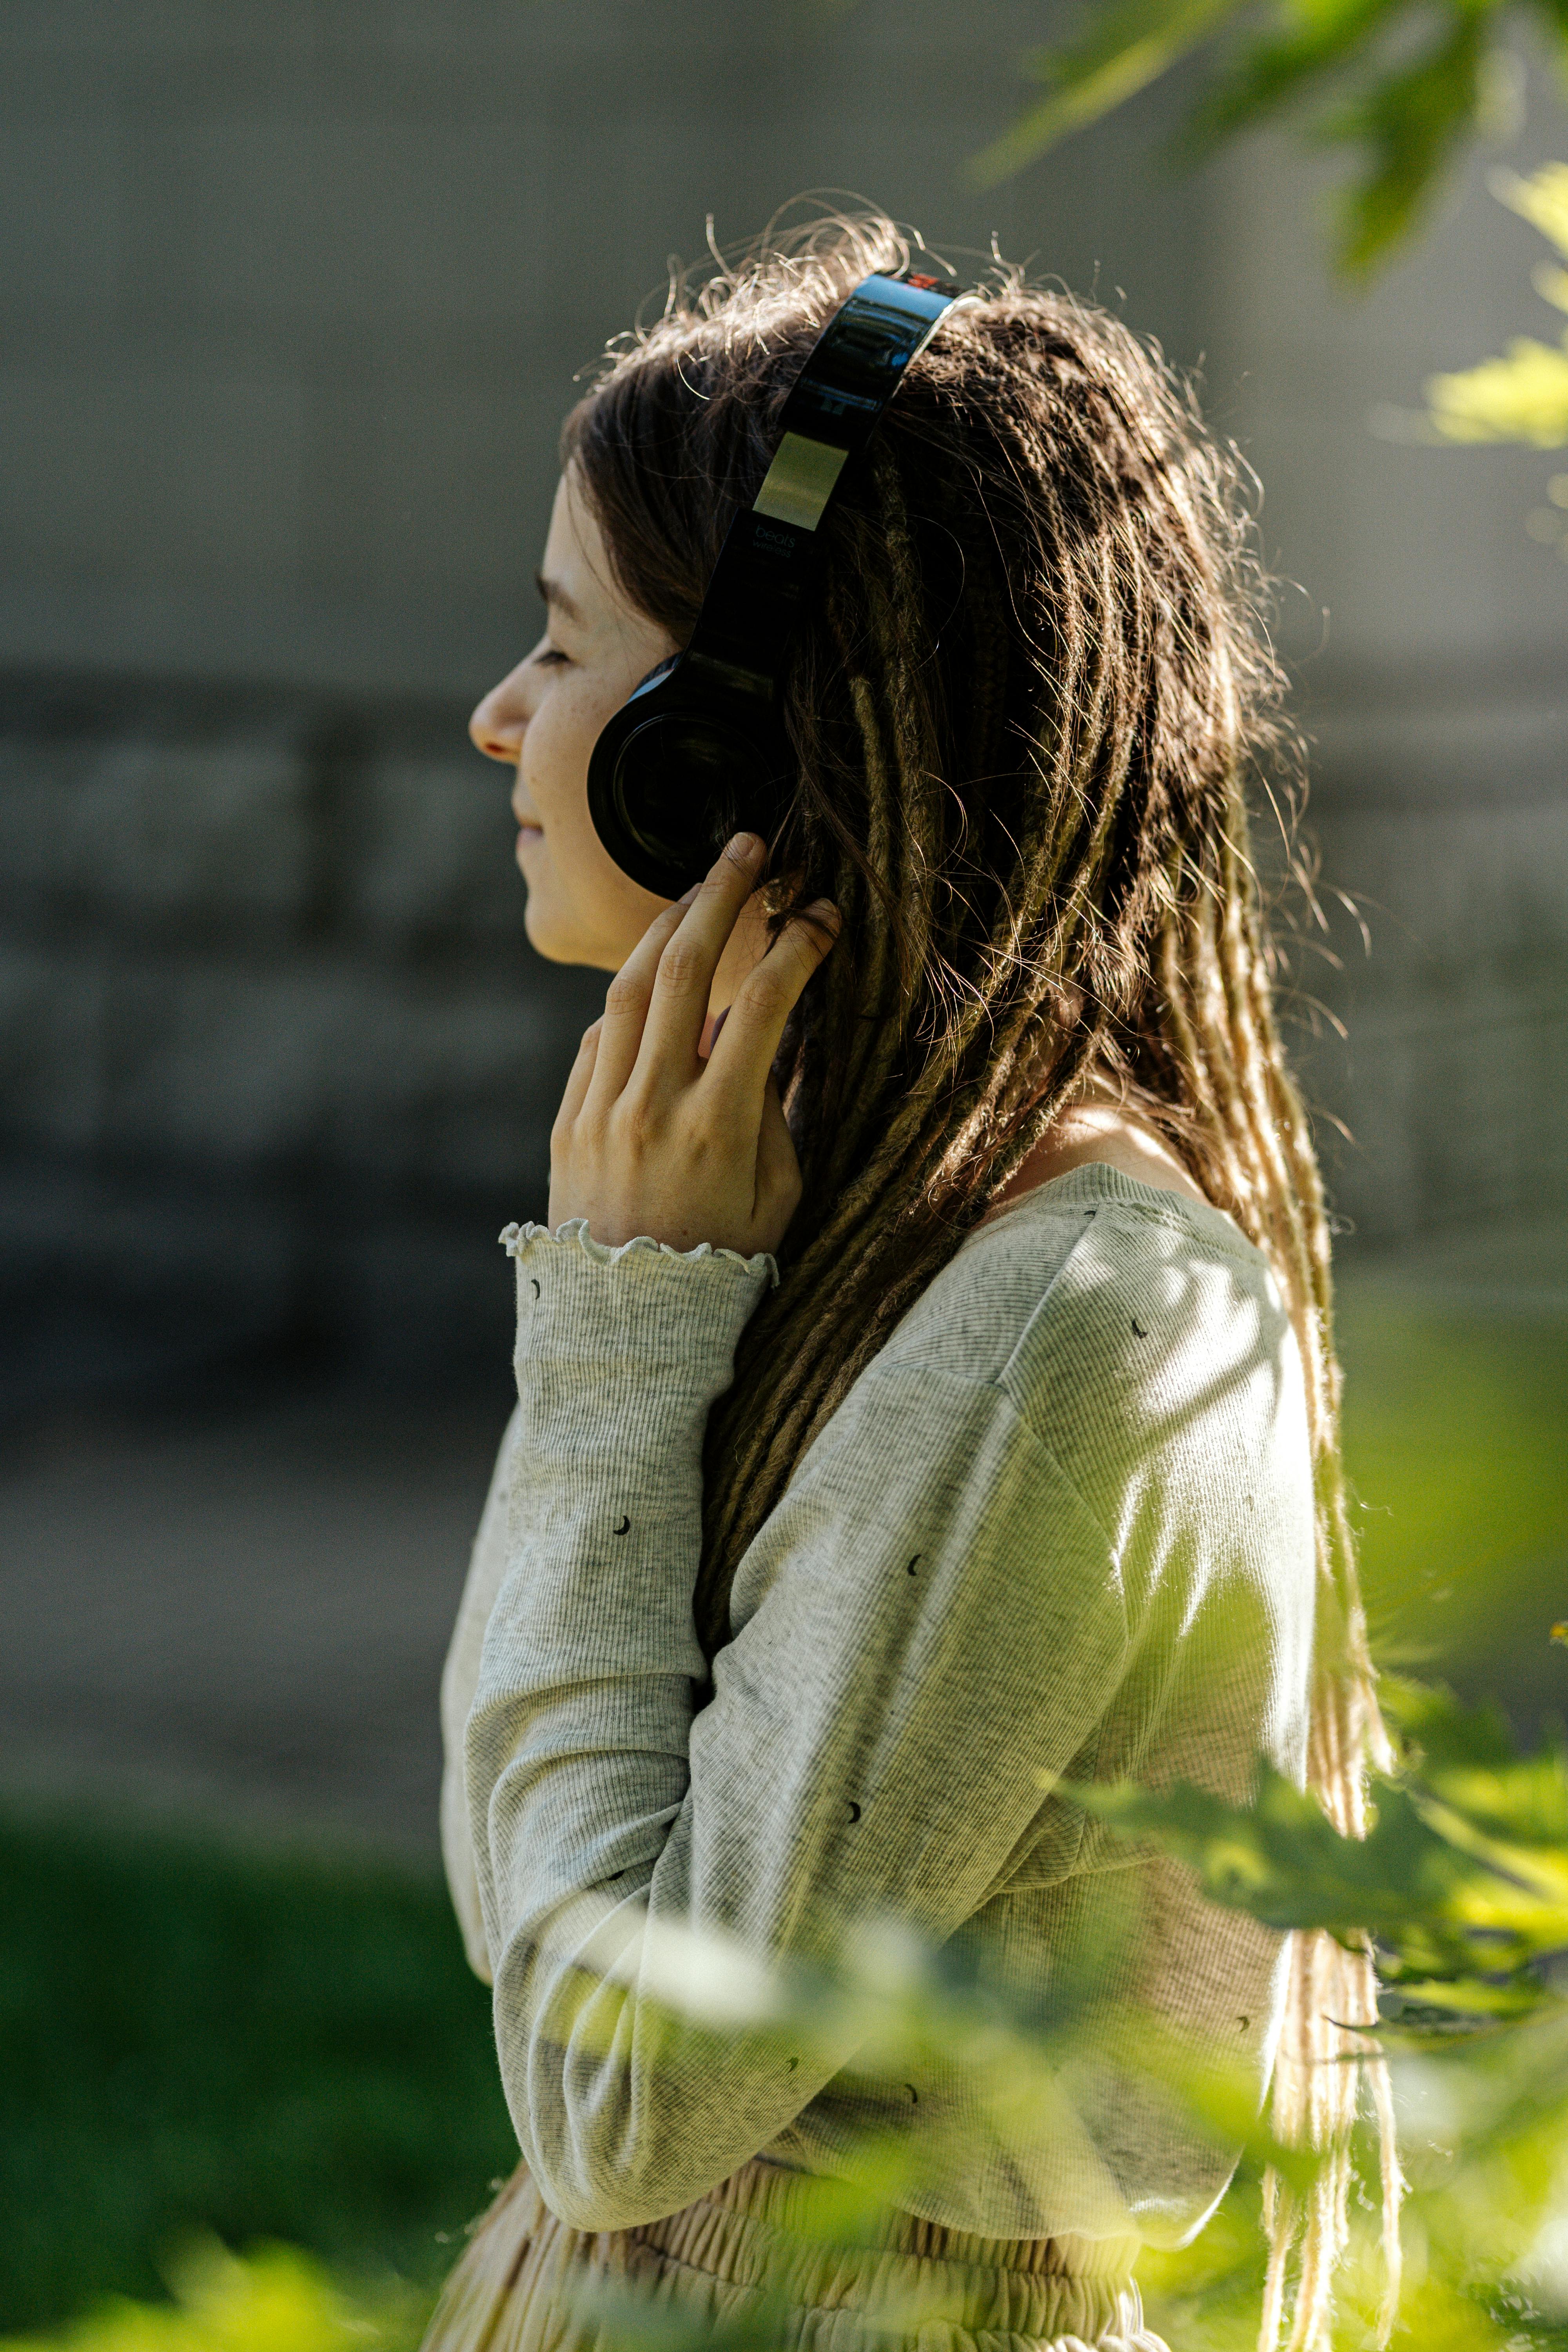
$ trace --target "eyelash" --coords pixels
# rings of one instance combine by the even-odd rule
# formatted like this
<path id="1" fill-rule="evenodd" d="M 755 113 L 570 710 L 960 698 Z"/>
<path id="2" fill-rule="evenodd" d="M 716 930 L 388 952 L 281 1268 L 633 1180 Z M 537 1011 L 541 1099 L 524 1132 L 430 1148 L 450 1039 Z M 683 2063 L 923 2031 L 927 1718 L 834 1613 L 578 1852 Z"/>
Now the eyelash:
<path id="1" fill-rule="evenodd" d="M 534 656 L 538 666 L 567 664 L 571 658 L 559 649 L 546 646 Z"/>

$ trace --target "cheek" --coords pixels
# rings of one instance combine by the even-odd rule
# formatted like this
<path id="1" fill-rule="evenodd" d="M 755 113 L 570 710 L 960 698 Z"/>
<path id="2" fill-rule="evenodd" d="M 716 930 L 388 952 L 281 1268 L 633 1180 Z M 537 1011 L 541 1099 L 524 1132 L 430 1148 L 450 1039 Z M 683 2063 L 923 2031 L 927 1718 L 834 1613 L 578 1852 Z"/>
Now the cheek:
<path id="1" fill-rule="evenodd" d="M 548 826 L 572 820 L 575 814 L 586 824 L 586 775 L 592 750 L 603 722 L 596 698 L 588 697 L 572 681 L 563 681 L 548 692 L 528 727 L 522 760 L 523 780 L 542 821 Z"/>
<path id="2" fill-rule="evenodd" d="M 519 858 L 531 886 L 529 931 L 535 946 L 563 960 L 587 961 L 613 971 L 625 960 L 665 902 L 641 888 L 616 867 L 599 840 L 587 808 L 586 780 L 589 757 L 605 717 L 595 702 L 557 687 L 530 723 L 521 777 L 544 831 L 544 840 Z"/>

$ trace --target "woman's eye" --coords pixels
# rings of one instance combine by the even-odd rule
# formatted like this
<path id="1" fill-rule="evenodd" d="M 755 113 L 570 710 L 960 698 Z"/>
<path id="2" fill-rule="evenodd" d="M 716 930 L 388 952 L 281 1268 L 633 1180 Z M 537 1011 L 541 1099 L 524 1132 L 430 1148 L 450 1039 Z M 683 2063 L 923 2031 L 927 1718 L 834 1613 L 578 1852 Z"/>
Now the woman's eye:
<path id="1" fill-rule="evenodd" d="M 563 651 L 545 645 L 533 657 L 539 666 L 555 666 L 567 664 L 571 658 Z"/>

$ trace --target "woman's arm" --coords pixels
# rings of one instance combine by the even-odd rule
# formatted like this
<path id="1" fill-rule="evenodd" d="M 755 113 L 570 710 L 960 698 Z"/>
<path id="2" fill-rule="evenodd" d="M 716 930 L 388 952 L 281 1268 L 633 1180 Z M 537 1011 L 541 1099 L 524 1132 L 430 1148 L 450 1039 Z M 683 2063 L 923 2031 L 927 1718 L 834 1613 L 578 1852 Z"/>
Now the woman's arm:
<path id="1" fill-rule="evenodd" d="M 500 1442 L 441 1677 L 440 1693 L 443 1768 L 439 1804 L 440 1840 L 447 1881 L 470 1967 L 485 1983 L 492 1981 L 469 1828 L 463 1759 L 467 1721 L 477 1685 L 485 1632 L 506 1569 L 510 1478 L 520 1413 L 515 1407 Z"/>
<path id="2" fill-rule="evenodd" d="M 734 1342 L 769 1276 L 767 1260 L 636 1243 L 610 1251 L 576 1226 L 517 1237 L 520 1403 L 510 1570 L 491 1616 L 468 1738 L 468 1781 L 505 2086 L 522 2149 L 550 2204 L 576 2227 L 623 2227 L 679 2208 L 771 2141 L 852 2054 L 850 2047 L 793 2053 L 763 2031 L 722 2037 L 679 2005 L 698 1986 L 688 1938 L 715 1937 L 769 1962 L 828 1955 L 845 1927 L 889 1913 L 939 1940 L 984 1902 L 1062 1772 L 1093 1734 L 1126 1655 L 1121 1595 L 1103 1532 L 999 1386 L 889 1362 L 871 1367 L 812 1449 L 741 1567 L 745 1623 L 715 1663 L 712 1701 L 693 1714 L 706 1669 L 690 1613 L 700 1547 L 702 1439 L 710 1403 L 730 1381 Z"/>
<path id="3" fill-rule="evenodd" d="M 741 1633 L 714 1663 L 711 1703 L 693 1714 L 708 1669 L 691 1618 L 701 1538 L 701 1453 L 709 1407 L 731 1380 L 733 1350 L 799 1195 L 800 1175 L 771 1070 L 784 1023 L 837 928 L 831 908 L 788 927 L 739 988 L 719 1034 L 708 1022 L 714 971 L 760 868 L 762 843 L 742 835 L 688 901 L 665 911 L 616 977 L 574 1066 L 552 1138 L 552 1226 L 517 1235 L 520 1402 L 506 1579 L 489 1620 L 466 1745 L 467 1785 L 504 2084 L 523 2152 L 552 2206 L 577 2227 L 621 2227 L 676 2210 L 766 2145 L 851 2054 L 849 2047 L 792 2052 L 762 2030 L 717 2038 L 689 1999 L 703 1973 L 692 1940 L 720 1938 L 766 1962 L 830 1954 L 842 1932 L 881 1908 L 940 1937 L 977 1908 L 1101 1712 L 1125 1655 L 1121 1598 L 1103 1533 L 998 1385 L 875 1365 L 819 1437 L 740 1567 Z"/>

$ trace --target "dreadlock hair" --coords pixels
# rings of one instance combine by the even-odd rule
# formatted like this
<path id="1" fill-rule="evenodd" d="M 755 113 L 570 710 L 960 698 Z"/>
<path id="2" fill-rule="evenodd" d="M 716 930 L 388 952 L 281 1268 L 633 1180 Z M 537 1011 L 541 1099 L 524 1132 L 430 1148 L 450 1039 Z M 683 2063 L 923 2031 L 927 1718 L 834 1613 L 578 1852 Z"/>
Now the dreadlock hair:
<path id="1" fill-rule="evenodd" d="M 1069 1105 L 1108 1084 L 1158 1129 L 1205 1192 L 1266 1255 L 1289 1307 L 1304 1367 L 1317 1494 L 1317 1595 L 1308 1783 L 1342 1832 L 1364 1832 L 1366 1760 L 1384 1758 L 1341 1465 L 1327 1215 L 1307 1119 L 1283 1056 L 1273 1006 L 1276 970 L 1249 850 L 1246 786 L 1291 740 L 1279 714 L 1283 680 L 1258 617 L 1260 586 L 1238 461 L 1206 436 L 1192 398 L 1155 352 L 1106 312 L 996 268 L 984 292 L 948 312 L 823 521 L 819 587 L 792 644 L 782 708 L 800 780 L 770 859 L 774 920 L 822 895 L 838 904 L 844 929 L 786 1032 L 777 1067 L 805 1189 L 780 1255 L 781 1281 L 742 1335 L 734 1384 L 710 1419 L 698 1625 L 710 1654 L 727 1641 L 735 1567 L 809 1444 L 909 1308 Z M 891 221 L 875 215 L 820 221 L 691 286 L 674 277 L 664 317 L 618 345 L 563 430 L 563 457 L 597 517 L 622 591 L 684 644 L 731 520 L 762 484 L 788 390 L 826 320 L 865 274 L 907 266 L 910 250 Z M 1365 2072 L 1383 2123 L 1385 2240 L 1393 2293 L 1400 2187 L 1381 2062 L 1352 2021 L 1376 2018 L 1371 1958 L 1318 1935 L 1297 1936 L 1272 2100 L 1276 2132 L 1324 2156 L 1305 2197 L 1266 2185 L 1270 2245 L 1262 2341 L 1308 2352 L 1327 2346 L 1332 2275 L 1346 2242 L 1351 2128 Z"/>

